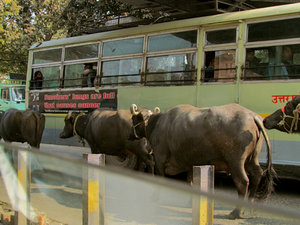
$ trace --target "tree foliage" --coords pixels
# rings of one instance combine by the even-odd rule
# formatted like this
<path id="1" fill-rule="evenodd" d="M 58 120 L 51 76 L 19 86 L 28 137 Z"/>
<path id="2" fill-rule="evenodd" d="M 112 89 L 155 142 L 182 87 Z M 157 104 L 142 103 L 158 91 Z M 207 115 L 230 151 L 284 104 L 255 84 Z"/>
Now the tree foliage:
<path id="1" fill-rule="evenodd" d="M 135 9 L 130 5 L 118 0 L 72 0 L 65 8 L 61 16 L 61 24 L 65 26 L 65 28 L 68 32 L 68 36 L 75 36 L 103 31 L 104 30 L 110 30 L 106 23 L 109 21 L 116 20 L 119 26 L 120 19 L 124 17 L 133 17 L 141 23 L 144 24 L 156 22 L 162 18 L 166 18 L 169 16 L 165 13 L 145 8 L 143 9 Z M 127 25 L 122 25 L 125 27 Z"/>
<path id="2" fill-rule="evenodd" d="M 117 0 L 23 0 L 0 0 L 0 73 L 6 73 L 10 72 L 21 73 L 26 73 L 27 67 L 28 50 L 33 43 L 70 36 L 84 35 L 85 34 L 99 32 L 102 28 L 106 26 L 106 22 L 110 20 L 117 20 L 122 17 L 133 16 L 149 22 L 153 22 L 167 16 L 161 12 L 155 12 L 148 9 L 135 10 L 129 5 Z"/>
<path id="3" fill-rule="evenodd" d="M 6 73 L 10 72 L 21 73 L 26 73 L 27 66 L 28 50 L 33 43 L 37 42 L 50 40 L 54 38 L 64 37 L 66 33 L 59 24 L 59 18 L 62 12 L 63 8 L 66 4 L 68 0 L 62 0 L 58 1 L 52 0 L 0 0 L 0 18 L 1 22 L 0 29 L 0 73 Z"/>
<path id="4" fill-rule="evenodd" d="M 103 27 L 107 21 L 112 19 L 115 17 L 119 17 L 123 15 L 127 15 L 131 8 L 129 5 L 122 3 L 117 0 L 74 0 L 69 2 L 61 16 L 61 24 L 63 24 L 68 32 L 68 36 L 76 36 L 84 34 L 92 33 L 97 32 L 99 27 Z"/>

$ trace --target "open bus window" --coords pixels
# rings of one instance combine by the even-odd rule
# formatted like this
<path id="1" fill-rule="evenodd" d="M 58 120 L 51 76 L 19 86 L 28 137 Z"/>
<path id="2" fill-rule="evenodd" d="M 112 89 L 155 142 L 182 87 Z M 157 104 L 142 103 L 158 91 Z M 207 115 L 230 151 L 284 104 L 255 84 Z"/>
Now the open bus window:
<path id="1" fill-rule="evenodd" d="M 130 59 L 125 59 L 108 61 L 104 61 L 102 64 L 102 70 L 101 85 L 131 85 L 138 84 L 138 86 L 141 82 L 141 74 L 140 74 L 142 62 L 142 58 L 132 58 Z"/>
<path id="2" fill-rule="evenodd" d="M 205 52 L 205 68 L 203 72 L 203 78 L 202 78 L 204 82 L 212 82 L 217 81 L 226 82 L 230 82 L 234 81 L 236 77 L 235 50 L 216 50 L 218 51 L 213 51 Z"/>
<path id="3" fill-rule="evenodd" d="M 45 67 L 37 68 L 33 69 L 31 81 L 32 87 L 30 88 L 35 89 L 34 87 L 36 82 L 34 78 L 35 73 L 38 71 L 39 71 L 42 73 L 43 77 L 42 84 L 40 85 L 42 89 L 48 89 L 59 88 L 60 86 L 60 67 L 58 66 L 48 66 L 50 67 Z"/>
<path id="4" fill-rule="evenodd" d="M 264 80 L 287 79 L 294 79 L 299 78 L 300 68 L 300 45 L 286 45 L 282 46 L 275 46 L 260 48 L 250 48 L 246 49 L 246 54 L 243 80 Z"/>
<path id="5" fill-rule="evenodd" d="M 12 88 L 12 101 L 19 102 L 24 102 L 25 100 L 25 89 L 24 87 L 20 88 L 22 87 L 14 87 L 16 88 Z"/>
<path id="6" fill-rule="evenodd" d="M 196 79 L 196 68 L 195 64 L 196 64 L 195 58 L 196 58 L 194 53 L 189 53 L 185 54 L 179 54 L 163 56 L 151 57 L 147 57 L 147 64 L 145 81 L 146 85 L 168 85 L 173 84 L 177 85 L 182 84 L 193 84 Z"/>

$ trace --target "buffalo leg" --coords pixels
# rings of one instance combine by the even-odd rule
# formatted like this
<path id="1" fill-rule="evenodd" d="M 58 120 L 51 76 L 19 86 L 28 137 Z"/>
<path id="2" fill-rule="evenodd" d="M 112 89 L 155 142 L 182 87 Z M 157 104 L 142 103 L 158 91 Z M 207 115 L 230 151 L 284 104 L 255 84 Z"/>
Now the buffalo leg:
<path id="1" fill-rule="evenodd" d="M 249 198 L 252 202 L 254 198 L 258 188 L 260 182 L 263 175 L 263 171 L 260 165 L 255 164 L 253 163 L 247 167 L 247 171 L 249 175 L 250 184 L 249 193 Z"/>
<path id="2" fill-rule="evenodd" d="M 135 154 L 144 161 L 146 165 L 150 168 L 152 174 L 153 172 L 154 174 L 154 162 L 152 154 L 148 152 L 147 145 L 147 144 L 144 139 L 140 139 L 142 140 L 127 141 L 125 148 L 129 150 L 133 153 Z"/>
<path id="3" fill-rule="evenodd" d="M 240 165 L 231 166 L 230 169 L 230 171 L 232 175 L 232 178 L 237 189 L 238 195 L 241 198 L 245 199 L 248 193 L 249 181 L 249 180 L 245 171 L 243 162 L 242 162 L 238 164 Z M 242 218 L 243 210 L 239 208 L 236 208 L 230 213 L 229 218 L 232 219 Z"/>

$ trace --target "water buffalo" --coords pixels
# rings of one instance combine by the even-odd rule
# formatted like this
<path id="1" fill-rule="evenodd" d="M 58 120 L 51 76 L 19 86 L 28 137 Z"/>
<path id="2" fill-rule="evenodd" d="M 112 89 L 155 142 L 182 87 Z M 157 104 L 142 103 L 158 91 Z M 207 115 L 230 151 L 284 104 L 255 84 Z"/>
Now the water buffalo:
<path id="1" fill-rule="evenodd" d="M 273 186 L 273 168 L 271 160 L 271 152 L 269 139 L 262 123 L 262 118 L 257 114 L 237 104 L 228 104 L 230 105 L 219 106 L 208 108 L 199 108 L 189 105 L 179 105 L 172 108 L 163 113 L 154 113 L 147 118 L 139 113 L 135 104 L 131 106 L 133 126 L 131 134 L 131 138 L 138 138 L 146 137 L 149 141 L 153 150 L 156 172 L 161 175 L 175 175 L 184 172 L 192 173 L 192 167 L 207 164 L 214 165 L 216 171 L 227 171 L 232 177 L 240 197 L 247 198 L 249 189 L 249 199 L 260 198 L 265 198 L 271 193 Z M 265 174 L 259 164 L 259 157 L 264 137 L 266 141 L 268 150 L 267 159 L 267 168 Z M 234 209 L 229 216 L 233 219 L 242 217 L 242 210 L 238 209 Z"/>
<path id="2" fill-rule="evenodd" d="M 12 108 L 5 111 L 0 112 L 0 139 L 3 138 L 7 142 L 23 142 L 21 143 L 27 142 L 30 146 L 38 148 L 40 147 L 42 136 L 45 126 L 45 116 L 36 111 L 30 109 L 24 110 L 20 110 Z"/>
<path id="3" fill-rule="evenodd" d="M 135 164 L 135 162 L 132 163 L 129 158 L 132 153 L 140 159 L 153 171 L 153 158 L 149 151 L 147 148 L 146 139 L 136 140 L 129 140 L 129 135 L 132 127 L 131 114 L 129 110 L 120 110 L 116 111 L 110 110 L 97 109 L 87 114 L 81 113 L 69 112 L 65 119 L 65 125 L 60 135 L 60 138 L 69 138 L 75 135 L 82 141 L 86 140 L 90 146 L 92 154 L 97 154 L 101 153 L 109 155 L 118 156 L 129 159 L 125 162 L 123 166 L 128 167 L 135 167 L 129 164 Z M 147 117 L 149 110 L 145 109 L 140 113 L 144 113 Z M 110 164 L 118 165 L 121 163 L 115 161 Z M 134 160 L 133 156 L 131 159 Z"/>
<path id="4" fill-rule="evenodd" d="M 264 126 L 268 129 L 276 129 L 283 132 L 290 133 L 300 133 L 300 125 L 299 121 L 300 107 L 300 96 L 297 96 L 286 104 L 285 106 L 280 109 L 277 110 L 263 120 Z"/>

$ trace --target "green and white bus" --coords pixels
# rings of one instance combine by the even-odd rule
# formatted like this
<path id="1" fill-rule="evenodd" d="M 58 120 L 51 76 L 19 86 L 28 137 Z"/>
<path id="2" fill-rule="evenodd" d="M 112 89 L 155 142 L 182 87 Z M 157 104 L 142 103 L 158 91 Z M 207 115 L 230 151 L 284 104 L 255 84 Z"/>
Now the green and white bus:
<path id="1" fill-rule="evenodd" d="M 69 110 L 86 111 L 96 108 L 128 109 L 132 103 L 153 109 L 157 105 L 163 110 L 179 104 L 189 104 L 199 107 L 215 106 L 231 103 L 237 103 L 258 113 L 264 117 L 282 106 L 300 93 L 300 3 L 243 11 L 142 26 L 50 41 L 35 44 L 30 48 L 27 77 L 27 107 L 38 110 L 46 115 L 46 127 L 42 142 L 60 144 L 75 144 L 76 140 L 67 141 L 57 138 L 64 125 L 63 119 Z M 295 175 L 295 168 L 300 168 L 300 136 L 290 135 L 274 131 L 268 131 L 271 140 L 273 163 L 288 172 L 283 175 Z M 44 76 L 41 88 L 34 88 L 34 74 L 40 70 Z M 84 67 L 89 64 L 97 77 L 89 77 L 84 72 Z M 92 81 L 88 86 L 88 78 Z M 265 157 L 263 150 L 262 161 Z"/>
<path id="2" fill-rule="evenodd" d="M 26 88 L 25 84 L 26 84 L 25 80 L 7 79 L 1 79 L 0 82 L 0 110 L 4 111 L 10 108 L 15 108 L 21 110 L 25 110 L 25 88 Z"/>

